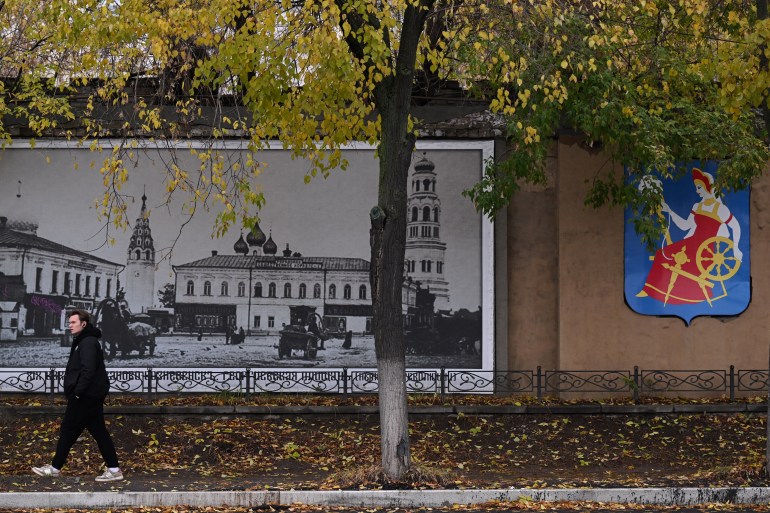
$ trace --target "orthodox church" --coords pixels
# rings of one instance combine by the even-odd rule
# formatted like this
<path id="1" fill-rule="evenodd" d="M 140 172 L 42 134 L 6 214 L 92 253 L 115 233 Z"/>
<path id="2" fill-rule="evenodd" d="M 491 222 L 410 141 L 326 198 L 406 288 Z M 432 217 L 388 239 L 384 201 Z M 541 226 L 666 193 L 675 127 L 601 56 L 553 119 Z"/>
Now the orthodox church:
<path id="1" fill-rule="evenodd" d="M 228 328 L 271 333 L 297 321 L 291 312 L 312 311 L 322 316 L 325 326 L 356 333 L 372 333 L 372 300 L 369 279 L 370 262 L 361 258 L 304 256 L 290 248 L 289 243 L 281 253 L 271 231 L 267 236 L 256 223 L 245 239 L 242 232 L 233 247 L 234 254 L 223 255 L 213 250 L 209 257 L 173 267 L 176 277 L 175 325 L 177 330 L 196 332 L 200 330 L 220 332 Z M 448 308 L 449 286 L 443 276 L 446 245 L 440 238 L 440 219 L 441 203 L 436 191 L 435 165 L 424 157 L 415 164 L 408 204 L 408 214 L 405 273 L 407 277 L 402 288 L 402 305 L 406 327 L 410 326 L 421 310 L 417 304 L 418 291 L 435 296 L 436 308 Z"/>
<path id="2" fill-rule="evenodd" d="M 213 250 L 210 257 L 173 267 L 177 278 L 175 312 L 177 329 L 196 331 L 200 328 L 212 331 L 222 331 L 227 327 L 263 332 L 279 331 L 283 325 L 297 322 L 292 317 L 292 310 L 314 311 L 323 317 L 326 326 L 363 333 L 371 332 L 371 294 L 369 284 L 369 262 L 359 258 L 333 257 L 306 257 L 290 249 L 289 243 L 280 254 L 272 233 L 267 237 L 257 223 L 245 238 L 241 234 L 233 247 L 234 255 L 221 255 Z"/>

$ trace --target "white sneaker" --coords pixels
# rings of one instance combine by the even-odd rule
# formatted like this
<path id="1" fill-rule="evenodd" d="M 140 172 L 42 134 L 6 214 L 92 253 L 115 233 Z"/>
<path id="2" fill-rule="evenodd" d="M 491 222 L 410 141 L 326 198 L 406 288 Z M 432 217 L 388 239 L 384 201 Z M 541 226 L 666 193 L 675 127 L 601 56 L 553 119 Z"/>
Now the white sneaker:
<path id="1" fill-rule="evenodd" d="M 123 473 L 119 470 L 115 472 L 111 471 L 110 469 L 106 469 L 104 473 L 96 477 L 94 481 L 101 482 L 107 482 L 123 480 Z"/>
<path id="2" fill-rule="evenodd" d="M 47 477 L 58 477 L 61 472 L 49 464 L 39 467 L 32 467 L 32 471 L 36 474 L 40 476 Z"/>

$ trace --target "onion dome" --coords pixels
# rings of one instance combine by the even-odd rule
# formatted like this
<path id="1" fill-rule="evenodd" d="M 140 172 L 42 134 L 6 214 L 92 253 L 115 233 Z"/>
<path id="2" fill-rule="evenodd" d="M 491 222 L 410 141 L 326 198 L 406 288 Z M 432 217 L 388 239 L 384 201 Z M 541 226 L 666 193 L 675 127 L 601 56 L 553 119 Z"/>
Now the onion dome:
<path id="1" fill-rule="evenodd" d="M 426 158 L 423 152 L 423 157 L 414 165 L 415 173 L 424 174 L 431 174 L 435 175 L 434 168 L 435 170 L 435 164 L 431 161 Z"/>
<path id="2" fill-rule="evenodd" d="M 260 228 L 258 223 L 255 223 L 253 229 L 247 234 L 246 241 L 250 247 L 257 246 L 262 246 L 266 241 L 266 237 L 264 233 Z"/>
<path id="3" fill-rule="evenodd" d="M 235 253 L 244 255 L 248 254 L 249 247 L 245 241 L 244 241 L 242 233 L 239 238 L 234 245 L 234 249 Z"/>
<path id="4" fill-rule="evenodd" d="M 264 242 L 263 249 L 263 253 L 266 255 L 275 255 L 277 252 L 277 246 L 275 242 L 273 240 L 271 235 L 270 235 L 265 243 Z"/>

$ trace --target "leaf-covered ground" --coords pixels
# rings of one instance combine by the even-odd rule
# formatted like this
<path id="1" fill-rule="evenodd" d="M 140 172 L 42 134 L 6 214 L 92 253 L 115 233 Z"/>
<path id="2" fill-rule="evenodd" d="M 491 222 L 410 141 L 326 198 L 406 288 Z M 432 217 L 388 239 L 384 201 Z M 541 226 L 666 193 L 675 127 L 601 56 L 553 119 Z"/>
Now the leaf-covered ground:
<path id="1" fill-rule="evenodd" d="M 762 470 L 767 432 L 764 414 L 682 414 L 678 415 L 499 415 L 485 416 L 431 415 L 410 417 L 412 458 L 423 468 L 449 472 L 448 484 L 428 481 L 390 485 L 401 488 L 439 488 L 675 486 L 763 486 L 769 484 Z M 74 447 L 63 477 L 52 481 L 30 475 L 29 465 L 49 463 L 57 437 L 59 416 L 34 414 L 26 417 L 0 417 L 0 491 L 61 490 L 178 490 L 205 489 L 216 490 L 374 488 L 384 486 L 375 482 L 351 482 L 339 473 L 368 467 L 380 458 L 378 415 L 256 416 L 225 417 L 124 415 L 107 417 L 127 480 L 109 486 L 92 482 L 103 463 L 95 444 L 88 436 Z M 377 404 L 370 398 L 274 396 L 248 399 L 252 404 Z M 245 399 L 220 396 L 192 396 L 158 399 L 157 404 L 227 404 Z M 4 404 L 51 404 L 50 398 L 2 397 Z M 111 398 L 111 404 L 137 401 L 135 397 Z M 489 397 L 485 404 L 518 400 Z"/>
<path id="2" fill-rule="evenodd" d="M 482 511 L 486 513 L 509 513 L 513 511 L 552 511 L 560 513 L 574 512 L 587 513 L 614 513 L 618 511 L 629 511 L 635 513 L 708 513 L 716 511 L 725 511 L 735 513 L 762 513 L 770 511 L 770 507 L 763 505 L 705 504 L 690 507 L 668 506 L 647 506 L 641 505 L 580 502 L 537 502 L 522 500 L 514 502 L 497 502 L 458 506 L 447 508 L 425 508 L 409 509 L 359 508 L 316 506 L 297 504 L 289 506 L 274 506 L 253 508 L 243 507 L 197 507 L 179 506 L 106 509 L 43 509 L 25 510 L 31 513 L 53 512 L 58 513 L 230 513 L 252 513 L 262 511 L 269 513 L 294 512 L 309 513 L 313 512 L 356 513 L 454 513 Z M 18 510 L 0 509 L 0 513 L 22 513 Z"/>

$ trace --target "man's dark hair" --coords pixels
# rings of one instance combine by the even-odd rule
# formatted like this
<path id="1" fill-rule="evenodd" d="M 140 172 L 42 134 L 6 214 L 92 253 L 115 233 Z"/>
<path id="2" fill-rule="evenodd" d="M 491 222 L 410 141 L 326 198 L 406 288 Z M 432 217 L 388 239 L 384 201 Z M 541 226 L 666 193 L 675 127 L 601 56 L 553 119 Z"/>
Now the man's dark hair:
<path id="1" fill-rule="evenodd" d="M 74 309 L 68 314 L 68 318 L 77 315 L 81 322 L 86 322 L 91 325 L 91 316 L 89 312 L 85 310 L 79 309 Z"/>

